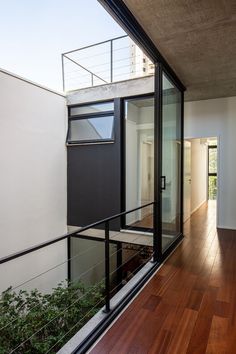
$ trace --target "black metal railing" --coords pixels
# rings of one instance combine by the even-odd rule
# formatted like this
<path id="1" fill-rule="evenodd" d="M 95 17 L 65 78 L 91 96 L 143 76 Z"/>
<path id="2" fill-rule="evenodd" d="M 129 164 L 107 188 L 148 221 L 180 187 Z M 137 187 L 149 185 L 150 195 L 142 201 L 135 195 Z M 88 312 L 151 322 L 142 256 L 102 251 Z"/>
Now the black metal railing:
<path id="1" fill-rule="evenodd" d="M 114 228 L 114 220 L 148 207 L 152 206 L 154 214 L 154 207 L 157 205 L 153 202 L 151 202 L 136 208 L 122 212 L 83 227 L 75 229 L 75 230 L 53 239 L 15 253 L 0 259 L 0 264 L 5 264 L 13 260 L 35 252 L 64 240 L 79 239 L 83 237 L 85 238 L 85 230 L 89 234 L 91 230 L 103 225 L 105 229 L 98 228 L 99 232 L 104 232 L 104 237 L 99 241 L 104 243 L 104 260 L 99 263 L 104 263 L 104 277 L 99 281 L 99 285 L 104 282 L 104 291 L 103 296 L 104 312 L 108 315 L 114 316 L 115 312 L 120 305 L 119 304 L 113 308 L 111 308 L 111 300 L 114 294 L 118 292 L 123 285 L 123 280 L 122 275 L 116 283 L 112 283 L 111 274 L 120 272 L 126 264 L 137 256 L 145 248 L 143 245 L 135 252 L 123 263 L 115 268 L 114 270 L 110 269 L 110 265 L 111 257 L 115 256 L 119 257 L 121 251 L 120 247 L 120 241 L 117 241 L 111 237 L 111 231 L 114 235 L 113 226 Z M 152 248 L 149 255 L 145 260 L 145 265 L 152 257 L 154 261 L 153 266 L 157 265 L 156 257 L 153 255 L 156 251 L 154 246 L 155 244 L 155 232 L 153 232 Z M 116 252 L 112 253 L 110 246 L 112 242 L 118 245 Z M 16 347 L 12 352 L 13 354 L 22 345 L 23 345 L 30 339 L 26 338 L 23 342 Z M 144 264 L 139 265 L 132 271 L 135 275 Z M 74 257 L 70 257 L 67 261 L 69 266 L 69 264 Z M 129 240 L 123 242 L 130 245 Z M 89 270 L 97 266 L 95 263 Z M 120 233 L 120 231 L 115 231 L 116 235 Z M 30 281 L 38 277 L 38 276 L 31 278 Z M 26 281 L 20 285 L 24 285 L 28 282 Z M 85 275 L 88 271 L 87 269 L 84 273 Z M 75 303 L 79 302 L 76 298 Z M 69 247 L 69 241 L 66 246 Z M 75 257 L 81 256 L 81 253 Z M 81 279 L 81 275 L 80 273 L 79 279 Z M 41 328 L 45 328 L 46 324 Z M 138 241 L 136 245 L 139 245 Z M 19 286 L 15 287 L 19 289 Z M 108 316 L 109 319 L 112 316 Z M 86 253 L 89 249 L 85 251 Z M 59 313 L 57 317 L 61 314 Z M 64 262 L 60 264 L 66 263 Z M 47 273 L 45 272 L 41 274 Z M 62 313 L 64 313 L 65 309 Z"/>
<path id="2" fill-rule="evenodd" d="M 62 54 L 62 65 L 63 91 L 69 91 L 87 87 L 91 87 L 130 79 L 154 74 L 154 67 L 151 61 L 127 35 L 125 35 L 81 48 L 66 52 Z"/>
<path id="3" fill-rule="evenodd" d="M 154 212 L 154 208 L 155 202 L 151 202 L 136 208 L 116 214 L 110 217 L 100 220 L 96 222 L 83 227 L 81 227 L 73 231 L 45 242 L 41 243 L 37 245 L 12 254 L 6 257 L 0 258 L 0 264 L 3 264 L 41 249 L 64 240 L 69 239 L 72 237 L 79 238 L 82 233 L 90 229 L 94 228 L 103 224 L 105 225 L 105 235 L 104 239 L 105 247 L 105 289 L 106 307 L 106 311 L 109 312 L 110 310 L 110 262 L 109 264 L 110 256 L 110 250 L 109 246 L 110 242 L 110 222 L 116 219 L 139 210 L 140 210 L 149 206 L 153 206 L 153 214 Z M 155 244 L 155 236 L 153 233 L 153 244 Z M 155 254 L 155 247 L 154 252 Z"/>
<path id="4" fill-rule="evenodd" d="M 109 222 L 118 218 L 126 215 L 136 211 L 147 207 L 153 205 L 154 207 L 154 202 L 151 202 L 136 208 L 116 214 L 110 217 L 100 220 L 96 222 L 83 227 L 81 227 L 71 232 L 69 232 L 63 235 L 50 240 L 28 248 L 5 257 L 0 258 L 0 264 L 3 264 L 10 261 L 36 251 L 40 249 L 44 248 L 60 241 L 67 239 L 72 236 L 75 237 L 79 235 L 81 233 L 90 229 L 98 226 L 102 224 L 107 224 L 108 228 L 108 235 L 109 233 Z"/>

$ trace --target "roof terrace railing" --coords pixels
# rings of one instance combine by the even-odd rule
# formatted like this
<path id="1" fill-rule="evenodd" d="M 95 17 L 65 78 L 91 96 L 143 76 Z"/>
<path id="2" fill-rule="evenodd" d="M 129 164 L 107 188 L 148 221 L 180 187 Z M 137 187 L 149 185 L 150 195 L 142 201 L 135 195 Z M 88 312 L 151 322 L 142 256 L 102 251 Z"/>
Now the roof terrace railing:
<path id="1" fill-rule="evenodd" d="M 152 62 L 130 38 L 129 36 L 125 35 L 105 41 L 67 52 L 62 54 L 62 65 L 63 87 L 63 91 L 69 91 L 111 83 L 155 74 L 154 73 L 154 66 Z"/>

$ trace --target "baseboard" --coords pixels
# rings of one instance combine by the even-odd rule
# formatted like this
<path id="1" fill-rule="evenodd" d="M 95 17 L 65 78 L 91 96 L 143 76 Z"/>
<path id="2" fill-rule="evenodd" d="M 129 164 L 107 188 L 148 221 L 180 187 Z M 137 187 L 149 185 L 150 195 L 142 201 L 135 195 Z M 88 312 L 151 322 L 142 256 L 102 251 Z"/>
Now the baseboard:
<path id="1" fill-rule="evenodd" d="M 186 223 L 189 219 L 190 221 L 191 216 L 191 214 L 189 217 L 183 220 L 183 223 Z"/>
<path id="2" fill-rule="evenodd" d="M 225 230 L 223 229 L 231 231 L 229 230 L 233 231 L 236 231 L 236 227 L 234 228 L 226 226 L 218 225 L 217 224 L 217 229 L 220 229 Z"/>
<path id="3" fill-rule="evenodd" d="M 191 211 L 191 215 L 197 211 L 201 206 L 207 202 L 207 200 L 205 200 L 199 204 L 195 209 Z"/>

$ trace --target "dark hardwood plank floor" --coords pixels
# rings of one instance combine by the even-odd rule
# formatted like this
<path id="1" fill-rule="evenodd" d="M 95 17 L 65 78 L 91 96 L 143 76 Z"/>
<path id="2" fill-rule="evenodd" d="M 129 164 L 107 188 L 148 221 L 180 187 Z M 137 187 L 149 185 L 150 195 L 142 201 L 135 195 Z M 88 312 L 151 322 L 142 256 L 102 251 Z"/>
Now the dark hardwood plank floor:
<path id="1" fill-rule="evenodd" d="M 183 242 L 127 309 L 92 350 L 91 353 L 136 354 L 150 353 L 167 354 L 189 354 L 212 353 L 217 354 L 236 353 L 236 231 L 224 230 L 216 230 L 216 210 L 214 202 L 210 202 L 200 208 L 185 225 L 185 238 Z"/>

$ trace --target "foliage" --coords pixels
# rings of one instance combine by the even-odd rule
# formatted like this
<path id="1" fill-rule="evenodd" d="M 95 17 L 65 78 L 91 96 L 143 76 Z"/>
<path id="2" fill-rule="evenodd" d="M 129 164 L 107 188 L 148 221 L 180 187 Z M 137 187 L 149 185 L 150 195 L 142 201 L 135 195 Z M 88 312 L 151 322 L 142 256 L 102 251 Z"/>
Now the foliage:
<path id="1" fill-rule="evenodd" d="M 209 176 L 209 200 L 216 200 L 217 194 L 217 177 L 215 176 Z"/>
<path id="2" fill-rule="evenodd" d="M 87 287 L 80 282 L 73 284 L 63 282 L 53 289 L 52 294 L 43 294 L 37 290 L 13 292 L 11 288 L 7 289 L 2 295 L 0 302 L 0 354 L 4 354 L 12 352 L 19 354 L 28 354 L 55 353 L 103 306 L 103 286 L 99 285 Z"/>
<path id="3" fill-rule="evenodd" d="M 212 173 L 217 173 L 217 148 L 209 148 L 209 172 Z"/>

